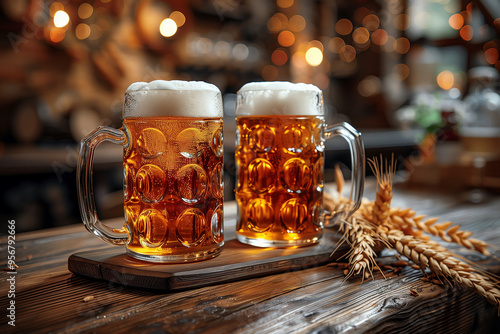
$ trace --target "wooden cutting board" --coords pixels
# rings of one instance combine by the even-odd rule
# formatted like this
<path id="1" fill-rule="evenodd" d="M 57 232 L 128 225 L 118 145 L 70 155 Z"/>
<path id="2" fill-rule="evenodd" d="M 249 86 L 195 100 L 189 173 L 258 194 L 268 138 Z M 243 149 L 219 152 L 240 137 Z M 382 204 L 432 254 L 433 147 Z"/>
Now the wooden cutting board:
<path id="1" fill-rule="evenodd" d="M 337 247 L 340 237 L 336 232 L 326 229 L 323 237 L 317 245 L 305 247 L 280 249 L 276 248 L 259 248 L 243 244 L 236 240 L 234 232 L 225 234 L 225 244 L 223 250 L 218 257 L 205 261 L 182 264 L 154 264 L 138 260 L 126 255 L 124 247 L 112 246 L 100 250 L 77 253 L 70 256 L 68 260 L 68 269 L 74 273 L 131 287 L 146 288 L 167 291 L 195 288 L 254 277 L 304 269 L 321 265 L 335 261 L 347 252 L 349 246 L 345 243 L 331 256 L 332 251 Z"/>

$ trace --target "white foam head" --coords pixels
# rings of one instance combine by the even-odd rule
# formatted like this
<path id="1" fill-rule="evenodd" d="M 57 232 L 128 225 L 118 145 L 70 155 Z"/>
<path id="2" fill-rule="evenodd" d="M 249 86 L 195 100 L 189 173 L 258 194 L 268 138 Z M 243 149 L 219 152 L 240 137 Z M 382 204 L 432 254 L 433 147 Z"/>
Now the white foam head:
<path id="1" fill-rule="evenodd" d="M 147 83 L 145 82 L 136 82 L 130 85 L 126 91 L 125 96 L 123 110 L 123 118 L 132 117 L 180 116 L 185 117 L 222 117 L 223 115 L 221 92 L 215 85 L 203 82 L 174 80 L 170 81 L 158 80 Z"/>
<path id="2" fill-rule="evenodd" d="M 322 91 L 317 87 L 311 84 L 284 82 L 275 81 L 277 82 L 259 82 L 247 83 L 239 90 L 236 105 L 236 116 L 286 115 L 311 116 L 324 115 L 324 111 Z"/>

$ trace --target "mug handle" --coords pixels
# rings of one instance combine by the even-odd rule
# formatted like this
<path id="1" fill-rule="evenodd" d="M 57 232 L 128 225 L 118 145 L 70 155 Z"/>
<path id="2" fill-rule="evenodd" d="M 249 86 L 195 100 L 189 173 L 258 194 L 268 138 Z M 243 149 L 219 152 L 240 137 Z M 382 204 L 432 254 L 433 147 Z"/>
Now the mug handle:
<path id="1" fill-rule="evenodd" d="M 127 145 L 127 138 L 125 134 L 122 130 L 104 126 L 100 126 L 87 136 L 81 140 L 76 175 L 79 206 L 82 219 L 84 224 L 88 231 L 107 243 L 117 245 L 126 244 L 129 238 L 126 228 L 117 229 L 113 229 L 105 225 L 100 221 L 96 211 L 93 187 L 93 165 L 95 148 L 102 142 L 107 141 L 117 144 Z"/>
<path id="2" fill-rule="evenodd" d="M 351 174 L 351 189 L 349 199 L 351 204 L 347 209 L 331 212 L 325 210 L 324 217 L 329 219 L 327 225 L 325 221 L 325 226 L 330 225 L 341 219 L 345 219 L 354 213 L 360 206 L 363 194 L 365 170 L 365 151 L 361 133 L 349 124 L 345 122 L 329 126 L 324 129 L 324 138 L 327 140 L 337 136 L 340 136 L 348 142 L 350 148 L 352 169 Z"/>

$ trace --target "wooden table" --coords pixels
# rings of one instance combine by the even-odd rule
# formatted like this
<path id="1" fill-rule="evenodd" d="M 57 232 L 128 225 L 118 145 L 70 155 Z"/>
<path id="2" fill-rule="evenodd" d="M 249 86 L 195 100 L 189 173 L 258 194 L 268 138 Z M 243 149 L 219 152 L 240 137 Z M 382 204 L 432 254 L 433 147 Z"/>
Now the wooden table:
<path id="1" fill-rule="evenodd" d="M 441 286 L 420 280 L 422 272 L 406 266 L 399 275 L 393 275 L 385 280 L 378 275 L 376 280 L 362 283 L 360 279 L 351 279 L 345 282 L 342 269 L 324 265 L 299 271 L 287 272 L 177 292 L 161 293 L 155 291 L 123 287 L 119 284 L 94 280 L 72 274 L 67 269 L 67 259 L 72 253 L 110 247 L 88 233 L 83 226 L 77 225 L 16 235 L 16 257 L 19 267 L 15 285 L 16 327 L 9 326 L 5 314 L 9 301 L 8 295 L 7 272 L 1 271 L 0 306 L 2 310 L 0 333 L 75 333 L 82 332 L 117 333 L 306 333 L 500 333 L 500 323 L 496 309 L 473 291 L 455 286 Z M 413 206 L 419 213 L 442 217 L 443 221 L 450 220 L 475 233 L 475 237 L 497 246 L 491 250 L 500 256 L 500 196 L 492 197 L 489 202 L 477 205 L 463 203 L 457 194 L 447 195 L 397 188 L 395 198 L 396 206 Z M 456 248 L 462 254 L 483 264 L 491 271 L 500 273 L 499 263 L 472 252 Z M 234 228 L 235 218 L 234 203 L 226 203 L 226 230 Z M 388 262 L 395 261 L 394 253 L 385 250 L 380 259 Z M 6 239 L 5 235 L 0 246 L 3 266 L 6 260 Z M 418 290 L 419 296 L 411 296 L 410 289 Z M 83 302 L 85 296 L 94 296 L 93 301 Z M 366 191 L 367 197 L 374 197 L 372 191 Z"/>

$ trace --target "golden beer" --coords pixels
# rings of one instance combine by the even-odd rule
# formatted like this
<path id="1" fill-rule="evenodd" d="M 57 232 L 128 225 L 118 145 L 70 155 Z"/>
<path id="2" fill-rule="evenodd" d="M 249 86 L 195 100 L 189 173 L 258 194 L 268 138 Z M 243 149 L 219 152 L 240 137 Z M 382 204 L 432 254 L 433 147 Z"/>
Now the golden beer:
<path id="1" fill-rule="evenodd" d="M 138 255 L 173 256 L 191 253 L 195 256 L 205 257 L 217 251 L 223 244 L 222 218 L 223 208 L 223 179 L 222 118 L 159 117 L 143 118 L 129 117 L 124 120 L 124 127 L 130 141 L 129 145 L 124 148 L 124 201 L 126 225 L 130 235 L 130 240 L 127 246 L 128 251 Z"/>
<path id="2" fill-rule="evenodd" d="M 347 217 L 355 211 L 361 202 L 364 176 L 364 150 L 360 133 L 347 123 L 325 126 L 324 121 L 324 109 L 321 89 L 309 84 L 284 82 L 255 82 L 246 84 L 238 91 L 236 102 L 237 129 L 236 150 L 237 176 L 236 195 L 238 214 L 236 233 L 240 242 L 260 247 L 276 247 L 303 246 L 317 243 L 321 239 L 325 215 L 331 217 L 330 224 L 338 219 Z M 348 141 L 352 154 L 352 174 L 353 184 L 351 196 L 352 207 L 330 213 L 323 209 L 323 182 L 324 140 L 338 136 Z"/>
<path id="3" fill-rule="evenodd" d="M 116 245 L 126 245 L 126 252 L 134 258 L 152 262 L 190 262 L 212 258 L 219 254 L 223 245 L 223 115 L 221 92 L 216 86 L 204 82 L 156 80 L 148 83 L 138 82 L 131 84 L 125 94 L 123 110 L 123 128 L 99 127 L 82 140 L 77 167 L 77 186 L 80 210 L 85 227 L 95 236 L 108 243 Z M 103 140 L 123 145 L 124 208 L 125 222 L 122 229 L 112 229 L 101 222 L 98 217 L 94 199 L 92 176 L 94 150 Z"/>
<path id="4" fill-rule="evenodd" d="M 320 213 L 322 208 L 323 176 L 323 144 L 321 136 L 323 116 L 246 116 L 237 118 L 238 139 L 236 151 L 236 160 L 238 167 L 238 181 L 236 191 L 239 214 L 237 229 L 238 237 L 253 241 L 257 244 L 282 240 L 284 244 L 296 245 L 316 243 L 322 235 Z"/>

